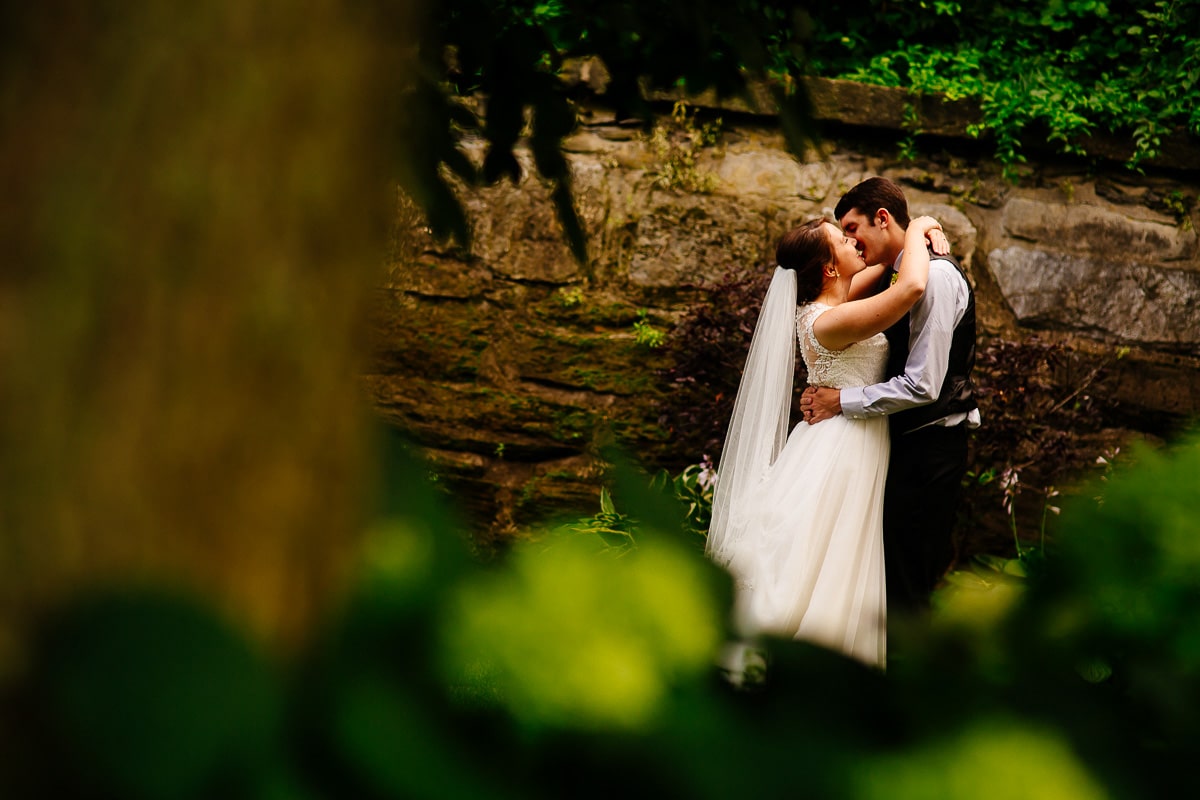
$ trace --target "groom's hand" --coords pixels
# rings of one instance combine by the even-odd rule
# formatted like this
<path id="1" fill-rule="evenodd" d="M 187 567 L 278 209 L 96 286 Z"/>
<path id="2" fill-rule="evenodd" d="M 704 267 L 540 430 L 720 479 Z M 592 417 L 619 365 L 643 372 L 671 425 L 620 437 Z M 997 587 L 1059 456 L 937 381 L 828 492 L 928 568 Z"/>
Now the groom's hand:
<path id="1" fill-rule="evenodd" d="M 830 388 L 809 386 L 803 393 L 801 399 L 801 407 L 804 419 L 807 423 L 812 424 L 834 417 L 841 413 L 840 390 Z"/>

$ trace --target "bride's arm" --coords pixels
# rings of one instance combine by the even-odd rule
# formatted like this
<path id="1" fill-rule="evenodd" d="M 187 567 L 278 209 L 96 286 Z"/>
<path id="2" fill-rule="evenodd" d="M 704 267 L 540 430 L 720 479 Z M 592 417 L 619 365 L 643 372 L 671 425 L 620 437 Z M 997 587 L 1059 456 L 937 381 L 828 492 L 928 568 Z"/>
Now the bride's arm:
<path id="1" fill-rule="evenodd" d="M 930 259 L 925 243 L 927 232 L 941 226 L 935 219 L 926 216 L 913 219 L 906 231 L 904 251 L 896 281 L 886 290 L 874 296 L 842 303 L 821 315 L 814 325 L 814 334 L 821 344 L 830 349 L 842 349 L 886 329 L 899 320 L 923 294 L 928 275 Z"/>

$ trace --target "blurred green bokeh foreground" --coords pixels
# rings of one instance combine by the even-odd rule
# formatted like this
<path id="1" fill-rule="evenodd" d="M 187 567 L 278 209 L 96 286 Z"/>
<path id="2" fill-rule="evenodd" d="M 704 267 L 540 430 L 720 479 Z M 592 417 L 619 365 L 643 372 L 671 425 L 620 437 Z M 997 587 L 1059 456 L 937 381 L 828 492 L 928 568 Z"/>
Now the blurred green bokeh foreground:
<path id="1" fill-rule="evenodd" d="M 944 592 L 934 624 L 903 628 L 886 676 L 804 643 L 763 642 L 765 670 L 736 690 L 714 666 L 728 632 L 731 586 L 681 526 L 687 512 L 628 469 L 615 475 L 616 506 L 639 522 L 631 546 L 613 549 L 596 533 L 574 528 L 518 548 L 497 563 L 479 563 L 421 464 L 387 434 L 373 433 L 357 382 L 361 312 L 386 239 L 396 63 L 382 31 L 403 29 L 406 5 L 309 2 L 162 7 L 150 2 L 75 2 L 53 10 L 2 5 L 4 90 L 0 97 L 0 227 L 8 252 L 0 290 L 0 797 L 111 798 L 581 797 L 618 795 L 1027 798 L 1156 797 L 1187 781 L 1200 741 L 1200 552 L 1194 524 L 1200 441 L 1194 437 L 1165 453 L 1141 452 L 1105 486 L 1102 504 L 1080 491 L 1043 563 L 1026 579 L 983 574 Z"/>
<path id="2" fill-rule="evenodd" d="M 1188 780 L 1200 738 L 1200 561 L 1194 519 L 1200 436 L 1163 452 L 1139 451 L 1136 467 L 1073 499 L 1063 510 L 1064 530 L 1028 578 L 984 573 L 940 591 L 932 623 L 902 625 L 886 675 L 802 642 L 760 642 L 765 669 L 737 689 L 714 666 L 729 632 L 730 580 L 707 561 L 682 523 L 683 508 L 645 488 L 640 474 L 624 471 L 615 489 L 640 526 L 634 545 L 613 549 L 592 533 L 568 529 L 516 549 L 502 562 L 485 565 L 468 554 L 462 532 L 429 485 L 424 467 L 397 443 L 385 449 L 378 512 L 368 528 L 353 592 L 308 645 L 286 659 L 273 658 L 205 603 L 179 593 L 132 585 L 76 596 L 39 631 L 29 673 L 5 697 L 7 796 L 162 798 L 207 797 L 607 797 L 629 793 L 686 797 L 803 796 L 862 798 L 1134 798 L 1163 796 Z"/>

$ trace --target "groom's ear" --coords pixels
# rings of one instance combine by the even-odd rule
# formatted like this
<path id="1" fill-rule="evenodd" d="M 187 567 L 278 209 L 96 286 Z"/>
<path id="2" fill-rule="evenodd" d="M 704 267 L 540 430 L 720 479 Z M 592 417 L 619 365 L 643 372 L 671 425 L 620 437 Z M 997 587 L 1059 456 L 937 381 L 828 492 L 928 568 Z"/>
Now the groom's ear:
<path id="1" fill-rule="evenodd" d="M 885 208 L 880 208 L 876 211 L 874 223 L 877 227 L 885 228 L 891 219 L 890 212 Z"/>

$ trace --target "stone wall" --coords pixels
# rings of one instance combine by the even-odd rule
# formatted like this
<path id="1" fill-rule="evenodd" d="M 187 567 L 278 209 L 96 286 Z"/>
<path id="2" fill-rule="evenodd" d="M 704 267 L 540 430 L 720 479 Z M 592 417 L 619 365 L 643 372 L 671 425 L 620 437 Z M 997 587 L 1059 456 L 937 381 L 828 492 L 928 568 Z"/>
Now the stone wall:
<path id="1" fill-rule="evenodd" d="M 564 243 L 546 189 L 536 178 L 461 193 L 474 229 L 471 255 L 432 240 L 419 215 L 402 198 L 392 262 L 379 289 L 373 324 L 374 362 L 364 380 L 381 416 L 411 432 L 477 528 L 500 537 L 554 510 L 594 510 L 600 464 L 593 457 L 595 445 L 612 438 L 629 443 L 648 464 L 670 462 L 670 443 L 653 412 L 658 353 L 637 341 L 633 326 L 640 318 L 664 330 L 705 295 L 695 284 L 716 281 L 731 271 L 768 267 L 778 235 L 797 223 L 830 211 L 845 190 L 871 175 L 886 175 L 904 186 L 912 211 L 939 217 L 976 286 L 982 335 L 1018 337 L 1034 332 L 1095 354 L 1128 347 L 1110 385 L 1130 412 L 1129 428 L 1196 416 L 1200 386 L 1200 269 L 1195 200 L 1200 191 L 1194 150 L 1141 176 L 1112 163 L 1069 162 L 1051 154 L 1032 164 L 1017 184 L 1006 181 L 979 143 L 953 136 L 967 121 L 939 118 L 938 137 L 923 143 L 917 161 L 898 159 L 899 115 L 883 113 L 897 102 L 895 93 L 824 81 L 815 96 L 831 127 L 822 148 L 799 159 L 788 153 L 774 118 L 736 105 L 706 111 L 724 119 L 720 142 L 699 152 L 697 168 L 716 179 L 705 194 L 661 185 L 664 163 L 634 122 L 617 119 L 601 105 L 582 106 L 579 130 L 566 141 L 579 211 L 589 237 L 589 262 L 576 263 Z M 660 124 L 679 140 L 687 129 L 670 122 L 668 105 Z"/>

